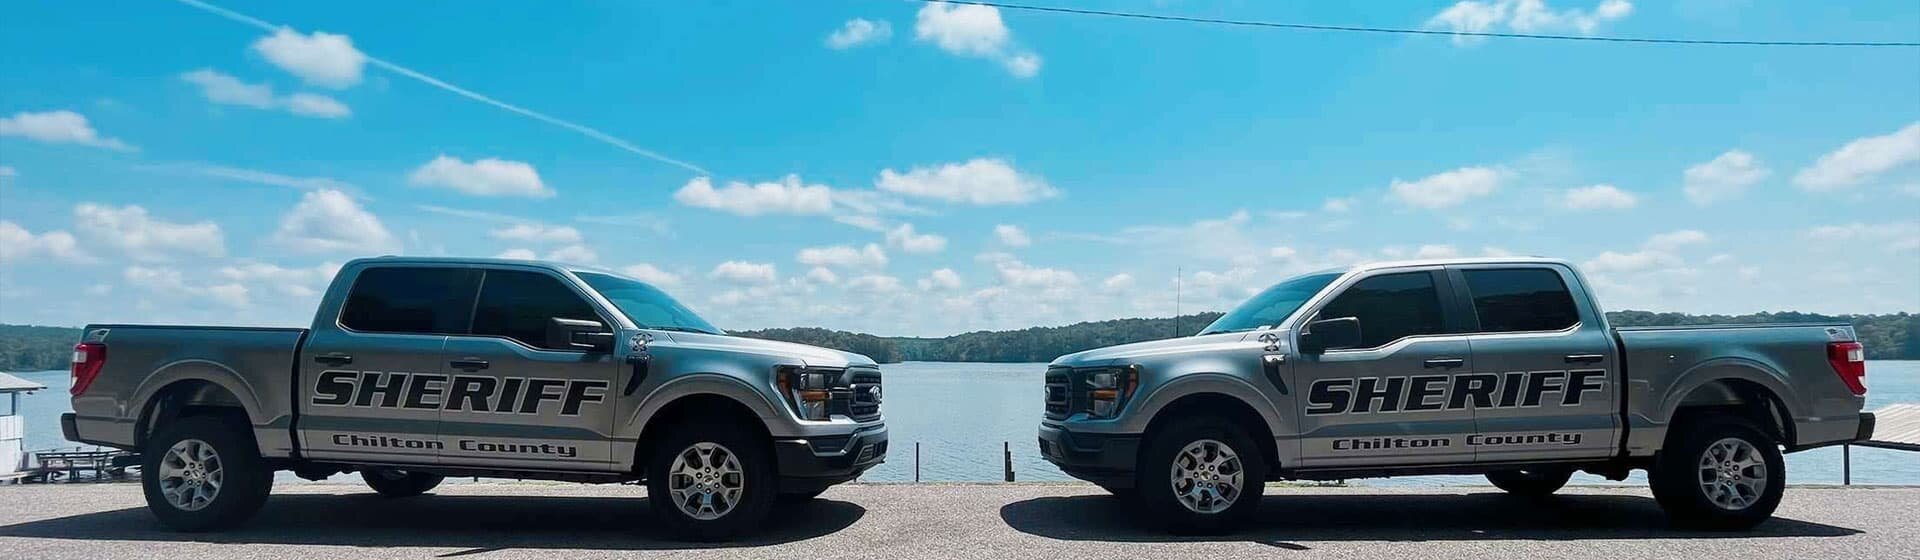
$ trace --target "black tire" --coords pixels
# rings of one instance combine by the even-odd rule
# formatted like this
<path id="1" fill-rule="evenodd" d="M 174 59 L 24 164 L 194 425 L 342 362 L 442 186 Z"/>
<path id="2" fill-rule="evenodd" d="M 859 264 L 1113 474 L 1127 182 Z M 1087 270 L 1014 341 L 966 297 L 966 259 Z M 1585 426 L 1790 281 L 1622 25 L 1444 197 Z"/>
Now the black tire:
<path id="1" fill-rule="evenodd" d="M 717 541 L 731 539 L 759 527 L 770 511 L 777 494 L 775 467 L 768 441 L 753 430 L 735 421 L 718 419 L 682 421 L 658 439 L 648 462 L 648 493 L 650 506 L 665 528 L 664 534 L 670 537 L 698 541 Z M 710 519 L 700 519 L 684 511 L 672 496 L 670 485 L 677 476 L 670 471 L 674 461 L 683 452 L 694 451 L 695 444 L 719 446 L 737 461 L 740 472 L 738 477 L 721 477 L 727 480 L 739 480 L 742 484 L 737 500 L 731 508 Z"/>
<path id="2" fill-rule="evenodd" d="M 1785 486 L 1784 461 L 1777 442 L 1749 420 L 1735 416 L 1713 415 L 1696 417 L 1676 424 L 1649 472 L 1649 482 L 1654 496 L 1675 524 L 1682 527 L 1711 530 L 1738 530 L 1750 528 L 1770 517 L 1781 500 Z M 1756 454 L 1759 465 L 1730 468 L 1749 482 L 1756 473 L 1765 475 L 1763 482 L 1739 487 L 1757 489 L 1742 507 L 1719 506 L 1709 494 L 1703 481 L 1706 476 L 1721 477 L 1718 470 L 1703 470 L 1702 465 L 1710 448 L 1730 440 L 1743 442 Z M 1755 471 L 1754 466 L 1764 467 L 1764 471 Z"/>
<path id="3" fill-rule="evenodd" d="M 383 468 L 368 468 L 361 471 L 362 479 L 376 492 L 386 498 L 401 498 L 421 495 L 438 486 L 445 479 L 442 475 Z"/>
<path id="4" fill-rule="evenodd" d="M 777 497 L 778 502 L 784 504 L 799 504 L 808 502 L 816 498 L 826 490 L 824 489 L 802 492 L 780 493 Z"/>
<path id="5" fill-rule="evenodd" d="M 1135 493 L 1139 502 L 1151 516 L 1170 531 L 1179 534 L 1219 534 L 1236 528 L 1257 510 L 1264 488 L 1266 465 L 1261 450 L 1242 428 L 1223 418 L 1201 417 L 1177 421 L 1148 435 L 1136 477 Z M 1207 440 L 1222 444 L 1236 457 L 1242 483 L 1237 492 L 1227 497 L 1225 509 L 1203 512 L 1185 505 L 1176 493 L 1174 477 L 1175 461 L 1189 445 L 1201 444 Z M 1217 472 L 1227 474 L 1233 469 L 1223 466 Z"/>
<path id="6" fill-rule="evenodd" d="M 1570 480 L 1574 470 L 1567 468 L 1550 468 L 1500 471 L 1487 473 L 1486 478 L 1496 487 L 1513 495 L 1534 498 L 1548 497 L 1564 486 Z"/>
<path id="7" fill-rule="evenodd" d="M 163 525 L 178 531 L 199 532 L 229 528 L 244 522 L 263 505 L 271 489 L 272 473 L 263 460 L 243 418 L 223 416 L 194 416 L 180 419 L 163 426 L 148 439 L 142 455 L 141 481 L 148 508 Z M 167 498 L 167 488 L 192 487 L 191 479 L 210 479 L 217 469 L 220 482 L 216 491 L 203 500 L 188 498 L 185 508 Z M 194 441 L 210 449 L 212 456 L 203 456 L 197 467 L 180 460 L 170 452 L 178 445 L 184 445 L 183 450 L 193 449 Z M 179 476 L 162 476 L 163 468 L 168 474 L 186 471 Z"/>

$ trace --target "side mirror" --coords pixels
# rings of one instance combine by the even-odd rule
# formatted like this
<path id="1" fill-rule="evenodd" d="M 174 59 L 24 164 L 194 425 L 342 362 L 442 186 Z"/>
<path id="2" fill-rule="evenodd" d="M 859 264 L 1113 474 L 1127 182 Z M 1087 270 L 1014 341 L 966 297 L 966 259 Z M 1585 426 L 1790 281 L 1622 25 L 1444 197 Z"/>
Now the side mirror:
<path id="1" fill-rule="evenodd" d="M 599 352 L 611 351 L 615 335 L 604 325 L 597 321 L 559 318 L 551 318 L 546 331 L 547 348 L 566 349 L 575 349 Z"/>
<path id="2" fill-rule="evenodd" d="M 1359 320 L 1355 317 L 1340 317 L 1309 322 L 1300 335 L 1301 352 L 1305 354 L 1320 354 L 1328 350 L 1333 350 L 1358 347 L 1361 343 L 1361 328 Z"/>

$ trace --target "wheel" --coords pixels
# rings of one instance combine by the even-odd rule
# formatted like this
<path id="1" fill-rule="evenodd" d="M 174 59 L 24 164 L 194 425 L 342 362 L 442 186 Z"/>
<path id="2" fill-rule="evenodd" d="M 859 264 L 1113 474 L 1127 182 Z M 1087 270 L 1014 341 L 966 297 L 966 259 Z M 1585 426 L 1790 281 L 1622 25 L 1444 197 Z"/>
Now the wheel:
<path id="1" fill-rule="evenodd" d="M 796 504 L 808 502 L 816 498 L 823 493 L 826 489 L 821 489 L 803 492 L 781 493 L 776 497 L 778 502 L 786 504 Z"/>
<path id="2" fill-rule="evenodd" d="M 1565 468 L 1544 468 L 1487 472 L 1486 477 L 1494 486 L 1514 495 L 1530 497 L 1544 497 L 1552 494 L 1564 486 L 1571 478 L 1574 470 Z"/>
<path id="3" fill-rule="evenodd" d="M 1264 487 L 1265 463 L 1258 447 L 1244 430 L 1224 419 L 1203 417 L 1179 422 L 1149 435 L 1136 477 L 1135 491 L 1149 514 L 1173 532 L 1187 534 L 1208 534 L 1224 532 L 1235 528 L 1257 509 Z"/>
<path id="4" fill-rule="evenodd" d="M 197 532 L 229 528 L 246 520 L 263 505 L 270 491 L 272 477 L 251 436 L 244 428 L 244 422 L 218 416 L 195 416 L 180 419 L 163 427 L 150 437 L 143 452 L 141 480 L 148 508 L 164 526 L 180 531 Z"/>
<path id="5" fill-rule="evenodd" d="M 1658 455 L 1648 475 L 1654 496 L 1676 525 L 1698 529 L 1732 530 L 1749 528 L 1770 517 L 1778 505 L 1785 488 L 1785 470 L 1782 455 L 1776 442 L 1748 419 L 1729 416 L 1706 416 L 1680 424 Z"/>
<path id="6" fill-rule="evenodd" d="M 671 535 L 701 541 L 725 540 L 757 527 L 768 514 L 777 492 L 772 456 L 766 441 L 738 423 L 722 420 L 710 422 L 695 420 L 681 423 L 658 440 L 648 465 L 648 493 L 652 509 Z"/>
<path id="7" fill-rule="evenodd" d="M 444 476 L 433 474 L 383 468 L 363 469 L 361 473 L 363 479 L 376 493 L 389 498 L 397 498 L 417 496 L 435 488 L 444 480 Z"/>

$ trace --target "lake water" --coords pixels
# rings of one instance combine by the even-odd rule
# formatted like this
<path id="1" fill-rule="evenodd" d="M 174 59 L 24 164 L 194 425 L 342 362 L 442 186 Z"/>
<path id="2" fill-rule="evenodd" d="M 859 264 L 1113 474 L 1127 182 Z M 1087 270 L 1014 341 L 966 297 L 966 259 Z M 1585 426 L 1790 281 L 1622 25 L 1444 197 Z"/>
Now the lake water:
<path id="1" fill-rule="evenodd" d="M 1010 445 L 1018 480 L 1071 480 L 1038 456 L 1036 442 L 1044 364 L 1008 364 L 911 362 L 883 366 L 887 388 L 886 416 L 892 440 L 888 461 L 868 472 L 861 480 L 895 482 L 914 480 L 915 444 L 920 444 L 919 474 L 922 481 L 1002 481 L 1003 445 Z M 28 450 L 74 446 L 61 438 L 58 415 L 68 410 L 67 371 L 15 373 L 50 388 L 23 398 L 21 413 L 26 416 Z M 1868 410 L 1896 403 L 1920 403 L 1920 361 L 1869 361 Z M 1854 447 L 1853 452 L 1853 482 L 1860 484 L 1920 484 L 1920 454 Z M 1832 447 L 1787 455 L 1792 483 L 1839 483 L 1841 479 L 1841 449 Z M 1484 484 L 1484 478 L 1430 476 L 1356 481 L 1368 485 L 1425 485 Z M 1582 474 L 1575 483 L 1604 483 L 1603 479 Z"/>

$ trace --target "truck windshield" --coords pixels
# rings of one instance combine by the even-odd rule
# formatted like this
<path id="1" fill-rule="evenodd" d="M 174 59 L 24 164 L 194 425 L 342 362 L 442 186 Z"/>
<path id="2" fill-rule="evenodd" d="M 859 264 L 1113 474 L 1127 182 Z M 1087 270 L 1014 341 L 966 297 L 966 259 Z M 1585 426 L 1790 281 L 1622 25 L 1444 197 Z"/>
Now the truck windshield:
<path id="1" fill-rule="evenodd" d="M 612 303 L 633 322 L 643 328 L 661 330 L 724 334 L 721 330 L 702 319 L 691 310 L 658 289 L 645 283 L 609 275 L 594 273 L 576 273 L 582 280 Z"/>
<path id="2" fill-rule="evenodd" d="M 1255 330 L 1276 325 L 1283 321 L 1314 295 L 1341 276 L 1341 272 L 1328 272 L 1300 276 L 1284 281 L 1269 288 L 1224 315 L 1201 331 L 1201 335 Z"/>

